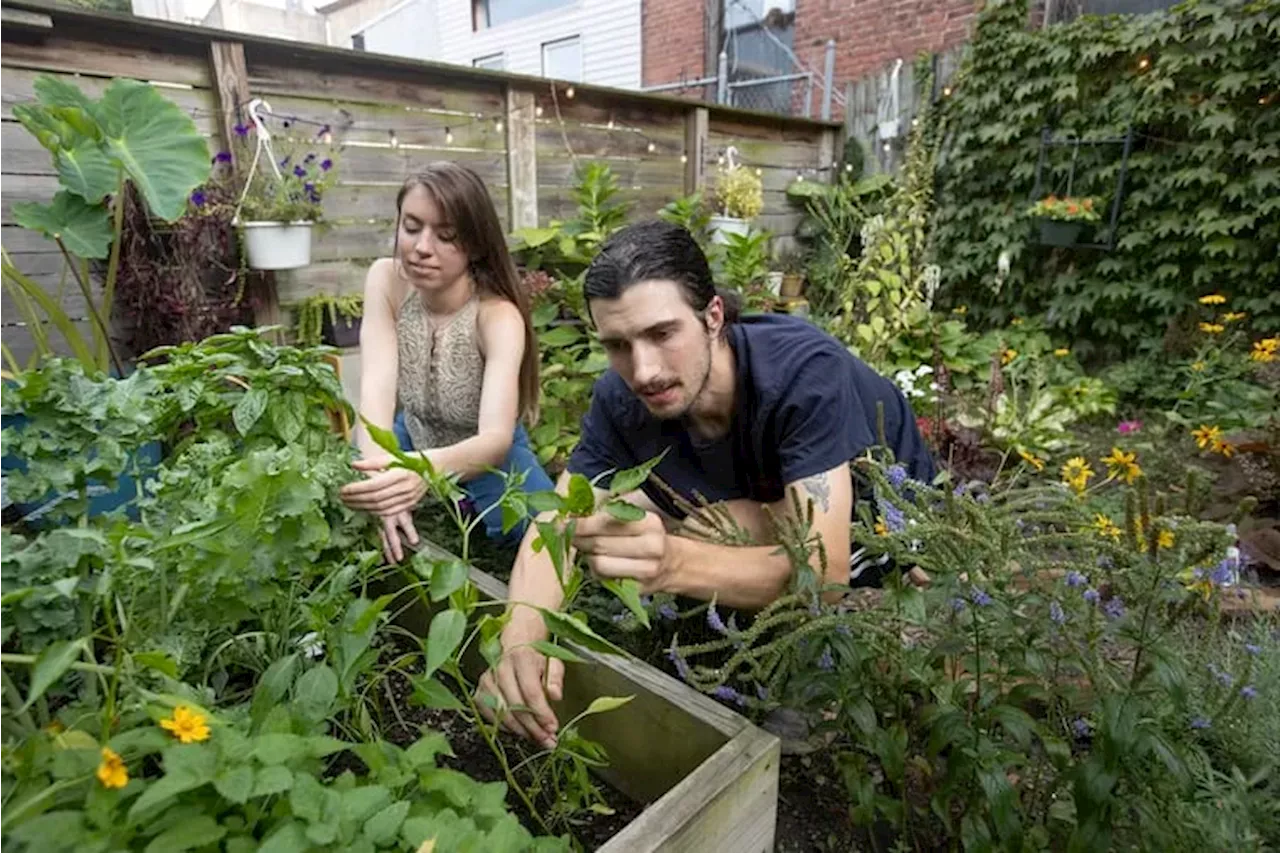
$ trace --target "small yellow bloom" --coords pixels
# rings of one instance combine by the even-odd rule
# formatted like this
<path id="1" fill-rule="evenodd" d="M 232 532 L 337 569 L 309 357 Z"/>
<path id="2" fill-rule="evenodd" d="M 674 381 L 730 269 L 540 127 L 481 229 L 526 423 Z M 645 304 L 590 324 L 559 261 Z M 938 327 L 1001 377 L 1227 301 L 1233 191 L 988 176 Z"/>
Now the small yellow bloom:
<path id="1" fill-rule="evenodd" d="M 1193 592 L 1201 594 L 1203 598 L 1206 602 L 1210 600 L 1214 590 L 1214 586 L 1210 579 L 1206 577 L 1185 585 L 1187 590 Z"/>
<path id="2" fill-rule="evenodd" d="M 1191 366 L 1191 370 L 1194 372 L 1203 372 L 1206 366 L 1204 361 L 1196 361 Z"/>
<path id="3" fill-rule="evenodd" d="M 179 705 L 174 709 L 173 718 L 160 720 L 160 726 L 169 731 L 182 743 L 187 744 L 207 740 L 211 735 L 204 716 L 184 705 Z"/>
<path id="4" fill-rule="evenodd" d="M 51 735 L 58 735 L 65 731 L 65 726 L 60 721 L 55 719 L 43 728 L 45 732 Z"/>
<path id="5" fill-rule="evenodd" d="M 1159 548 L 1166 549 L 1173 548 L 1175 541 L 1175 537 L 1172 531 L 1166 530 L 1161 530 L 1158 535 L 1157 540 L 1157 544 Z"/>
<path id="6" fill-rule="evenodd" d="M 1200 330 L 1208 334 L 1219 334 L 1223 332 L 1225 328 L 1223 325 L 1216 323 L 1211 323 L 1203 322 L 1199 324 Z"/>
<path id="7" fill-rule="evenodd" d="M 1211 441 L 1211 452 L 1218 453 L 1229 459 L 1235 452 L 1235 448 L 1233 444 L 1220 438 L 1216 437 Z"/>
<path id="8" fill-rule="evenodd" d="M 953 309 L 952 313 L 964 316 L 967 312 L 967 305 L 961 305 Z"/>
<path id="9" fill-rule="evenodd" d="M 1018 452 L 1023 461 L 1035 468 L 1036 471 L 1043 471 L 1045 467 L 1045 460 L 1038 457 L 1024 450 L 1019 449 Z"/>
<path id="10" fill-rule="evenodd" d="M 883 519 L 878 519 L 874 526 L 874 532 L 880 536 L 888 536 L 889 531 Z"/>
<path id="11" fill-rule="evenodd" d="M 1201 425 L 1198 429 L 1192 430 L 1192 435 L 1195 439 L 1199 448 L 1203 449 L 1207 447 L 1211 444 L 1220 440 L 1221 430 L 1217 425 L 1213 426 Z"/>
<path id="12" fill-rule="evenodd" d="M 1108 476 L 1121 479 L 1130 485 L 1143 473 L 1136 461 L 1136 453 L 1126 453 L 1117 447 L 1113 447 L 1112 454 L 1101 459 L 1108 467 Z"/>
<path id="13" fill-rule="evenodd" d="M 1251 359 L 1260 363 L 1270 363 L 1276 360 L 1280 351 L 1280 337 L 1272 337 L 1274 338 L 1263 339 L 1254 343 L 1250 355 Z"/>
<path id="14" fill-rule="evenodd" d="M 1223 323 L 1232 323 L 1237 322 L 1246 318 L 1247 314 L 1243 312 L 1228 312 L 1220 318 Z"/>
<path id="15" fill-rule="evenodd" d="M 1021 326 L 1025 323 L 1023 318 L 1016 317 L 1010 320 L 1010 324 L 1013 326 Z"/>
<path id="16" fill-rule="evenodd" d="M 1088 481 L 1096 475 L 1083 457 L 1074 457 L 1064 464 L 1061 470 L 1062 478 L 1077 494 L 1081 494 L 1086 490 Z"/>
<path id="17" fill-rule="evenodd" d="M 1001 360 L 1003 365 L 1008 365 L 1018 356 L 1018 352 L 1014 349 L 1010 348 L 1003 351 Z"/>
<path id="18" fill-rule="evenodd" d="M 1058 357 L 1068 357 L 1071 353 L 1070 349 L 1066 348 L 1059 348 L 1054 350 L 1053 354 Z"/>
<path id="19" fill-rule="evenodd" d="M 1109 538 L 1118 541 L 1123 531 L 1105 514 L 1097 514 L 1094 523 L 1094 528 L 1102 538 Z"/>
<path id="20" fill-rule="evenodd" d="M 96 771 L 96 777 L 105 788 L 117 789 L 125 787 L 129 780 L 128 771 L 121 757 L 109 748 L 104 747 L 101 751 L 102 761 Z"/>
<path id="21" fill-rule="evenodd" d="M 1199 303 L 1206 305 L 1211 305 L 1224 304 L 1226 300 L 1225 296 L 1216 293 L 1203 296 L 1199 298 Z"/>

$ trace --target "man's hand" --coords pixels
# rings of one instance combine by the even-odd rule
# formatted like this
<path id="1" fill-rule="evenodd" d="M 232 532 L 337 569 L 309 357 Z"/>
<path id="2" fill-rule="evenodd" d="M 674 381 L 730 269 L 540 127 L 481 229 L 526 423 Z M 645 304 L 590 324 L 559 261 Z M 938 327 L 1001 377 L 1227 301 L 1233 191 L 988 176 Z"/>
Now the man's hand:
<path id="1" fill-rule="evenodd" d="M 384 517 L 395 516 L 412 511 L 427 493 L 427 485 L 421 476 L 407 469 L 390 467 L 394 457 L 385 455 L 354 461 L 353 467 L 370 475 L 368 479 L 346 485 L 340 491 L 341 498 L 350 508 L 365 510 Z"/>
<path id="2" fill-rule="evenodd" d="M 532 648 L 504 635 L 504 653 L 496 670 L 489 670 L 480 679 L 476 695 L 479 711 L 491 722 L 500 719 L 503 727 L 548 749 L 555 748 L 558 721 L 548 702 L 561 700 L 563 693 L 564 666 L 562 661 L 549 658 Z M 529 710 L 511 710 L 522 707 Z"/>
<path id="3" fill-rule="evenodd" d="M 662 581 L 668 542 L 668 534 L 660 516 L 652 512 L 646 512 L 643 519 L 633 522 L 622 522 L 605 512 L 598 512 L 577 522 L 572 546 L 584 555 L 587 565 L 595 575 L 601 578 L 633 578 L 639 582 L 643 592 L 647 594 L 658 590 Z"/>

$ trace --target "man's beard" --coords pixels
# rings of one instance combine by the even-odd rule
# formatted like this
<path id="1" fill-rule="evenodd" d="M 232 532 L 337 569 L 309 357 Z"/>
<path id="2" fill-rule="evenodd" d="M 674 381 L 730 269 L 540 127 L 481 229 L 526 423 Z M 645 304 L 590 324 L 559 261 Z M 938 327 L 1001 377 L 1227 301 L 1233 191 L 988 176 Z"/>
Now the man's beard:
<path id="1" fill-rule="evenodd" d="M 709 382 L 712 363 L 712 343 L 708 339 L 704 353 L 704 364 L 701 371 L 701 375 L 696 384 L 696 390 L 690 396 L 687 403 L 677 411 L 668 414 L 654 415 L 665 421 L 674 421 L 686 418 L 698 402 L 705 391 Z"/>

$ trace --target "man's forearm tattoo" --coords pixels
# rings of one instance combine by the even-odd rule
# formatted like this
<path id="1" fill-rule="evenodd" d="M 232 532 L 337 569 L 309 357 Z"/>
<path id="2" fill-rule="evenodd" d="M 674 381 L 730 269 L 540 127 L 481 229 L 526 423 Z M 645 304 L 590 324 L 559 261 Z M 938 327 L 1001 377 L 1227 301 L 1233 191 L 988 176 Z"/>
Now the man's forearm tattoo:
<path id="1" fill-rule="evenodd" d="M 824 512 L 828 512 L 830 508 L 830 500 L 831 488 L 827 473 L 822 473 L 804 479 L 799 482 Z"/>

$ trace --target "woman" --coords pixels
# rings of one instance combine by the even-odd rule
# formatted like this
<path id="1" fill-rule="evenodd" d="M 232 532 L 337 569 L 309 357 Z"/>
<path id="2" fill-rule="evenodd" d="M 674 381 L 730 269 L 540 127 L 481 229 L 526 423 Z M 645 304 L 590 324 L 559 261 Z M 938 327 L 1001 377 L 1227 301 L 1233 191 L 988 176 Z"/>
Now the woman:
<path id="1" fill-rule="evenodd" d="M 489 536 L 517 541 L 524 533 L 524 523 L 503 537 L 501 511 L 495 505 L 503 491 L 502 479 L 488 469 L 524 472 L 526 491 L 551 490 L 552 482 L 537 462 L 520 419 L 536 418 L 539 391 L 537 347 L 530 318 L 529 297 L 521 286 L 493 204 L 481 180 L 469 169 L 451 162 L 438 162 L 406 180 L 397 197 L 397 228 L 394 258 L 376 260 L 367 275 L 360 341 L 361 365 L 360 413 L 376 426 L 396 430 L 402 444 L 430 460 L 437 470 L 457 474 L 462 486 L 481 513 Z M 392 458 L 378 447 L 364 428 L 357 429 L 357 444 L 363 458 L 353 464 L 369 478 L 343 487 L 342 498 L 348 506 L 381 516 L 384 554 L 396 563 L 404 557 L 404 545 L 419 542 L 411 514 L 428 489 L 418 474 L 391 466 Z"/>

